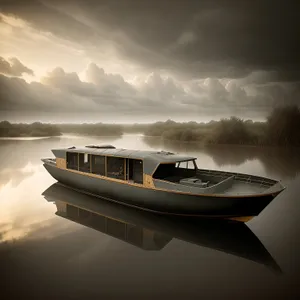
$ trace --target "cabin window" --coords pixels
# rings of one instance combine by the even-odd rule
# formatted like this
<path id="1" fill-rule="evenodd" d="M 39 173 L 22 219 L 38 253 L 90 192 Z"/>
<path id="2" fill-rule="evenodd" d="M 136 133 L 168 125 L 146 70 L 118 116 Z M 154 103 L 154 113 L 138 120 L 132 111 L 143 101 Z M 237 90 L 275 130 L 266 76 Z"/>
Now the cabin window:
<path id="1" fill-rule="evenodd" d="M 177 162 L 176 165 L 177 168 L 190 169 L 195 169 L 196 167 L 195 168 L 195 164 L 194 160 L 190 160 L 190 161 Z"/>
<path id="2" fill-rule="evenodd" d="M 153 173 L 153 178 L 158 179 L 167 179 L 165 178 L 171 179 L 174 175 L 175 177 L 175 163 L 171 163 L 169 164 L 160 164 L 157 168 L 154 174 Z"/>
<path id="3" fill-rule="evenodd" d="M 129 159 L 128 166 L 129 168 L 128 173 L 128 177 L 129 181 L 133 181 L 135 183 L 143 184 L 143 161 L 141 160 L 133 159 Z"/>
<path id="4" fill-rule="evenodd" d="M 71 152 L 67 152 L 67 168 L 70 169 L 78 170 L 78 153 Z"/>
<path id="5" fill-rule="evenodd" d="M 90 172 L 90 155 L 86 153 L 79 153 L 79 170 L 83 172 Z"/>
<path id="6" fill-rule="evenodd" d="M 153 175 L 153 178 L 172 182 L 176 183 L 180 181 L 182 178 L 195 176 L 197 171 L 196 166 L 196 164 L 193 159 L 189 161 L 180 162 L 174 163 L 164 163 L 159 165 Z"/>
<path id="7" fill-rule="evenodd" d="M 103 156 L 96 155 L 92 155 L 92 173 L 100 175 L 105 176 L 105 157 Z"/>
<path id="8" fill-rule="evenodd" d="M 108 177 L 125 180 L 125 171 L 124 169 L 125 165 L 125 160 L 124 158 L 114 157 L 107 157 L 107 177 Z"/>

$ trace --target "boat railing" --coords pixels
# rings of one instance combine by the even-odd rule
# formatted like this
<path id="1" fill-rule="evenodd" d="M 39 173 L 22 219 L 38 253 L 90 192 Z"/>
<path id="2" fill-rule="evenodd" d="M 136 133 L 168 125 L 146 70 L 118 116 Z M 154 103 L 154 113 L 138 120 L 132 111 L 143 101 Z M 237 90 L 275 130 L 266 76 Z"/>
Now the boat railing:
<path id="1" fill-rule="evenodd" d="M 269 187 L 276 183 L 275 181 L 263 178 L 260 178 L 255 176 L 247 175 L 249 176 L 237 175 L 236 174 L 235 179 L 236 179 L 240 181 L 251 183 L 259 184 L 260 186 L 264 186 Z"/>

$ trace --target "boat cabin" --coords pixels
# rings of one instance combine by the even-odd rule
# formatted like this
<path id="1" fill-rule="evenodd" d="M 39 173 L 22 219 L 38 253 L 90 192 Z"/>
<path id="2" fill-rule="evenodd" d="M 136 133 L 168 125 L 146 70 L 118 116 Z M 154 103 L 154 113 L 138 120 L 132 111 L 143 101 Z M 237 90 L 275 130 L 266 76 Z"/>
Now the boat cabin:
<path id="1" fill-rule="evenodd" d="M 176 155 L 174 153 L 162 151 L 148 151 L 121 149 L 117 149 L 113 146 L 109 145 L 103 146 L 94 146 L 92 145 L 79 148 L 75 147 L 64 149 L 57 149 L 52 151 L 56 157 L 56 165 L 71 170 L 98 175 L 117 180 L 123 180 L 129 183 L 139 184 L 149 186 L 153 186 L 153 179 L 166 181 L 175 183 L 185 178 L 195 176 L 197 171 L 196 158 Z"/>
<path id="2" fill-rule="evenodd" d="M 139 159 L 132 159 L 121 157 L 109 156 L 94 154 L 75 152 L 67 152 L 66 157 L 66 165 L 68 169 L 78 170 L 78 171 L 95 174 L 103 176 L 122 180 L 126 180 L 142 184 L 143 182 L 143 161 Z"/>
<path id="3" fill-rule="evenodd" d="M 265 188 L 273 185 L 274 181 L 247 175 L 228 172 L 198 169 L 195 157 L 178 155 L 170 152 L 160 151 L 148 151 L 121 149 L 120 150 L 110 145 L 106 146 L 96 146 L 74 147 L 63 149 L 56 149 L 52 151 L 56 157 L 55 163 L 57 167 L 71 170 L 69 171 L 83 173 L 89 176 L 98 177 L 119 182 L 126 182 L 127 184 L 138 185 L 157 189 L 170 190 L 198 194 L 196 193 L 229 194 L 235 192 L 238 187 L 239 193 L 248 193 L 247 188 L 253 184 L 258 185 L 257 192 L 262 192 Z"/>

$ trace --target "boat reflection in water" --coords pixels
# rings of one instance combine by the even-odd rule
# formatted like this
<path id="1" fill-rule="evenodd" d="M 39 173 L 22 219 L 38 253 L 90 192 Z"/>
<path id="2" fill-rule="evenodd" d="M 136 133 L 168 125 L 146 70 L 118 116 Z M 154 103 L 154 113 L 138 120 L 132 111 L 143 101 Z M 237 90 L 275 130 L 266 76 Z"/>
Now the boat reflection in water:
<path id="1" fill-rule="evenodd" d="M 124 241 L 145 250 L 161 250 L 174 238 L 241 257 L 265 265 L 274 271 L 281 273 L 281 269 L 260 241 L 249 228 L 244 223 L 230 222 L 222 220 L 207 220 L 199 218 L 185 217 L 163 216 L 139 210 L 121 205 L 90 195 L 84 194 L 64 186 L 59 183 L 55 183 L 42 193 L 48 202 L 55 202 L 57 209 L 57 215 L 94 229 Z"/>

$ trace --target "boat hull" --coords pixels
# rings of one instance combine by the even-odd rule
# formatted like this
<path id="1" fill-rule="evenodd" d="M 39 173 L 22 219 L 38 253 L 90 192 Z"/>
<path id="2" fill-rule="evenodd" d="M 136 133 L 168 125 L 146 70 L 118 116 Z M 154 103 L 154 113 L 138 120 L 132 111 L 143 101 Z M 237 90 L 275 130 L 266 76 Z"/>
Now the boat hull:
<path id="1" fill-rule="evenodd" d="M 166 191 L 142 186 L 130 185 L 125 182 L 120 183 L 112 180 L 89 176 L 83 173 L 77 173 L 64 169 L 59 168 L 52 164 L 44 163 L 44 166 L 51 176 L 61 183 L 84 192 L 103 197 L 109 200 L 141 209 L 164 214 L 211 217 L 234 219 L 243 222 L 248 221 L 251 217 L 256 216 L 275 198 L 276 194 L 260 195 L 256 195 L 252 197 L 239 197 L 225 196 L 219 197 L 216 195 L 205 195 L 185 194 L 174 191 Z"/>

